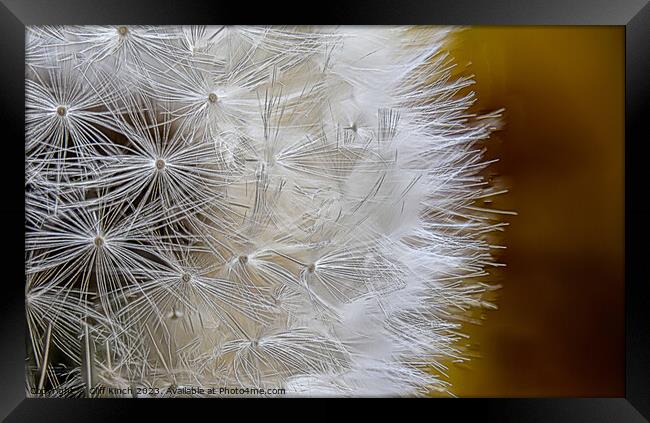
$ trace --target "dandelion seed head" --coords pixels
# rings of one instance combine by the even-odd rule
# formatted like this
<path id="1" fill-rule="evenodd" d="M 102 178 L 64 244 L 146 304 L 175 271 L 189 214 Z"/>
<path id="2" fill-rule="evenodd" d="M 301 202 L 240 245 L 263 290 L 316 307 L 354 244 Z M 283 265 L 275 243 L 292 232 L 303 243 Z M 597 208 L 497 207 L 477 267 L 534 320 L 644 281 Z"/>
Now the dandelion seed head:
<path id="1" fill-rule="evenodd" d="M 498 181 L 484 179 L 483 143 L 495 128 L 499 112 L 478 118 L 468 111 L 476 99 L 466 91 L 473 81 L 464 76 L 452 76 L 453 61 L 445 47 L 449 29 L 392 27 L 118 26 L 32 27 L 26 40 L 26 312 L 29 337 L 29 383 L 56 395 L 54 387 L 69 386 L 80 397 L 96 384 L 109 387 L 281 387 L 302 395 L 424 395 L 432 390 L 452 391 L 444 373 L 449 362 L 466 362 L 462 322 L 475 322 L 475 308 L 489 308 L 489 286 L 471 281 L 488 274 L 493 246 L 486 234 L 504 229 L 485 200 L 500 193 Z"/>

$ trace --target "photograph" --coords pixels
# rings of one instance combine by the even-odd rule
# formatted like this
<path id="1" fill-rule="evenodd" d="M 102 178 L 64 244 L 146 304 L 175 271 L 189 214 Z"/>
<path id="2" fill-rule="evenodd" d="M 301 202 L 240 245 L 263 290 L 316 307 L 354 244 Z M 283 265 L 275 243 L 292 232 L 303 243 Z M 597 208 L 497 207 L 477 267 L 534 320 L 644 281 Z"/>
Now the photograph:
<path id="1" fill-rule="evenodd" d="M 625 268 L 626 26 L 338 25 L 115 25 L 24 25 L 24 228 L 25 394 L 27 398 L 398 397 L 466 398 L 626 397 Z"/>

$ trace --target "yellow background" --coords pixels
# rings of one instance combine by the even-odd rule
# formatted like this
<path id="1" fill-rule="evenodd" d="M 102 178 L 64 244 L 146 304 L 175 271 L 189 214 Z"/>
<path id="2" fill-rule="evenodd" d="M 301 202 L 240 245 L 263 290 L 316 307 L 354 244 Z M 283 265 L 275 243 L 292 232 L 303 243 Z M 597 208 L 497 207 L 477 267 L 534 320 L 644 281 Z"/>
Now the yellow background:
<path id="1" fill-rule="evenodd" d="M 472 27 L 458 32 L 451 46 L 453 56 L 461 68 L 471 62 L 467 70 L 475 75 L 478 101 L 475 111 L 484 112 L 505 107 L 504 127 L 488 141 L 488 156 L 501 159 L 487 171 L 510 189 L 509 193 L 493 200 L 495 207 L 517 211 L 501 240 L 508 248 L 497 257 L 508 267 L 489 279 L 502 285 L 497 301 L 500 310 L 488 312 L 484 325 L 466 327 L 481 355 L 466 367 L 451 366 L 449 372 L 454 394 L 461 396 L 623 396 L 624 389 L 624 29 L 620 27 Z"/>

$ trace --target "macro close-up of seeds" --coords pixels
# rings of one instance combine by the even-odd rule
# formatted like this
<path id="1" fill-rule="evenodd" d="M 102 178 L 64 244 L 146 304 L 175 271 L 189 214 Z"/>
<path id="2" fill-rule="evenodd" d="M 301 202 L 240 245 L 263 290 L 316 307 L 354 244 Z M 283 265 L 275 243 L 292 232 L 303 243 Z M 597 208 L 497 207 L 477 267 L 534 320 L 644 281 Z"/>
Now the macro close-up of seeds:
<path id="1" fill-rule="evenodd" d="M 478 114 L 469 109 L 478 102 L 470 67 L 457 65 L 446 44 L 457 29 L 442 27 L 354 27 L 116 26 L 28 26 L 26 33 L 25 249 L 26 269 L 25 301 L 27 325 L 26 385 L 29 397 L 154 397 L 242 395 L 349 396 L 396 396 L 455 395 L 446 370 L 473 357 L 464 327 L 482 322 L 484 309 L 494 309 L 496 284 L 482 280 L 501 264 L 493 257 L 506 224 L 486 200 L 507 191 L 487 178 L 485 170 L 497 160 L 485 158 L 491 134 L 502 127 L 502 108 Z"/>

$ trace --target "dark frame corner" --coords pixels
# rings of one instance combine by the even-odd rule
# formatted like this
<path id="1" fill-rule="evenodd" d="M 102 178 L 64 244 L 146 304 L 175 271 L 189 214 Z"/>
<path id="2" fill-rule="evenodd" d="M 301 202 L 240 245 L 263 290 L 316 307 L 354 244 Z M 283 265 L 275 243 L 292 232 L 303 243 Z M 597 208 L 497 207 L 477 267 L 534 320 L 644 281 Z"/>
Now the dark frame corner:
<path id="1" fill-rule="evenodd" d="M 470 415 L 516 422 L 530 421 L 543 422 L 574 421 L 597 422 L 641 422 L 650 420 L 650 310 L 648 300 L 650 291 L 644 275 L 650 229 L 644 220 L 650 211 L 644 196 L 649 180 L 647 170 L 648 144 L 650 129 L 645 120 L 650 104 L 650 7 L 647 0 L 629 0 L 614 2 L 603 0 L 530 0 L 515 2 L 504 0 L 447 0 L 428 3 L 416 0 L 401 1 L 398 6 L 387 0 L 364 0 L 353 3 L 346 2 L 319 12 L 315 19 L 324 24 L 339 23 L 430 24 L 468 25 L 625 25 L 626 101 L 625 157 L 626 339 L 626 389 L 624 398 L 508 399 L 466 399 L 437 401 L 436 406 L 461 417 Z M 24 152 L 21 140 L 24 134 L 24 25 L 41 24 L 106 23 L 121 21 L 164 24 L 209 21 L 237 21 L 242 24 L 273 20 L 287 21 L 286 8 L 261 6 L 254 18 L 250 13 L 251 5 L 234 2 L 200 1 L 190 4 L 180 1 L 130 0 L 94 1 L 72 0 L 0 0 L 0 45 L 2 49 L 2 111 L 3 137 L 6 159 L 0 167 L 5 195 L 0 211 L 3 221 L 12 222 L 3 233 L 9 246 L 23 245 L 24 193 L 22 183 Z M 148 401 L 105 400 L 101 401 L 26 399 L 24 383 L 24 268 L 20 264 L 24 258 L 20 248 L 6 248 L 3 258 L 12 270 L 10 278 L 3 274 L 6 286 L 3 297 L 2 346 L 0 393 L 0 416 L 8 421 L 50 421 L 54 415 L 57 421 L 113 420 L 132 415 L 128 409 L 148 406 Z M 155 403 L 160 412 L 178 408 L 176 400 L 160 400 Z M 241 7 L 238 16 L 233 10 Z"/>

